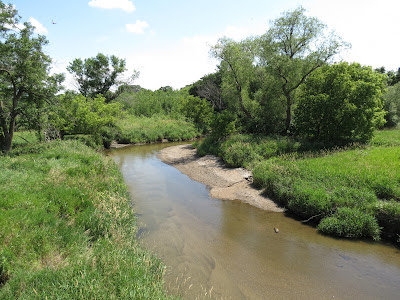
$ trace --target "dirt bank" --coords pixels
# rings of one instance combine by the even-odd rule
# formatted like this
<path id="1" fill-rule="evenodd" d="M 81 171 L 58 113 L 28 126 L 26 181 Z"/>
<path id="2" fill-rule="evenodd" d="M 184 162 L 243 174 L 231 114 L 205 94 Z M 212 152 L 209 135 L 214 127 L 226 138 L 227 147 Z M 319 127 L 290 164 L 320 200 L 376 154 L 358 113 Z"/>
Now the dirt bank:
<path id="1" fill-rule="evenodd" d="M 160 151 L 158 158 L 164 162 L 175 167 L 183 173 L 187 175 L 192 179 L 207 185 L 210 187 L 210 195 L 215 198 L 226 200 L 240 200 L 265 210 L 281 212 L 284 210 L 279 207 L 271 200 L 261 195 L 261 191 L 251 186 L 252 176 L 251 172 L 242 168 L 227 168 L 222 161 L 214 156 L 209 155 L 202 157 L 196 156 L 196 150 L 190 145 L 180 145 L 166 148 Z"/>

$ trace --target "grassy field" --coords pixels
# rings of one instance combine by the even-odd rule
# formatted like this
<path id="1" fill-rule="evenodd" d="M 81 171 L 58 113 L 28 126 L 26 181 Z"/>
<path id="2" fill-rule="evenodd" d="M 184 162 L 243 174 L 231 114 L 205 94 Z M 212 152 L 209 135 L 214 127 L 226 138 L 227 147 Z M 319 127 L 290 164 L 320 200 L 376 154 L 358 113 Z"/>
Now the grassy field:
<path id="1" fill-rule="evenodd" d="M 120 173 L 113 161 L 76 141 L 57 142 L 38 144 L 31 135 L 25 134 L 24 138 L 31 136 L 30 145 L 17 144 L 12 152 L 0 158 L 0 299 L 143 299 L 168 299 L 163 290 L 163 276 L 164 268 L 160 261 L 138 246 L 135 240 L 136 229 L 135 218 L 130 205 L 130 199 Z"/>
<path id="2" fill-rule="evenodd" d="M 217 144 L 206 140 L 198 149 L 200 154 L 211 152 L 220 156 L 231 166 L 243 166 L 252 169 L 255 184 L 264 189 L 267 195 L 304 220 L 308 219 L 316 224 L 321 232 L 342 237 L 380 239 L 381 236 L 397 241 L 400 237 L 400 130 L 395 130 L 378 131 L 369 145 L 355 146 L 344 149 L 305 151 L 305 147 L 287 138 L 262 138 L 255 136 L 232 136 L 221 144 Z"/>
<path id="3" fill-rule="evenodd" d="M 166 117 L 160 117 L 156 116 L 150 117 L 139 117 L 130 115 L 125 118 L 118 121 L 117 125 L 119 133 L 117 135 L 116 139 L 121 143 L 137 143 L 156 142 L 165 139 L 172 141 L 190 140 L 201 135 L 201 132 L 193 125 L 195 124 L 182 120 L 170 119 Z"/>

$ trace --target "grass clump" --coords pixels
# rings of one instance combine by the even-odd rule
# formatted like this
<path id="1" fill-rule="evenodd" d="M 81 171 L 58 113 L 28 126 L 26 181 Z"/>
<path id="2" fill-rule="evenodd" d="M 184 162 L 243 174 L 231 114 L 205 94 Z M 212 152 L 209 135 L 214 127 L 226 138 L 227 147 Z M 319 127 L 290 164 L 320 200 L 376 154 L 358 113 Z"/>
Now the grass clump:
<path id="1" fill-rule="evenodd" d="M 325 218 L 319 223 L 318 228 L 321 232 L 337 236 L 351 238 L 357 238 L 370 237 L 376 240 L 380 240 L 380 232 L 381 230 L 375 217 L 362 211 L 359 209 L 354 209 L 347 207 L 340 207 L 332 216 Z"/>
<path id="2" fill-rule="evenodd" d="M 61 299 L 110 299 L 121 298 L 160 299 L 167 298 L 163 290 L 163 274 L 164 268 L 160 262 L 138 246 L 135 241 L 136 228 L 134 215 L 129 204 L 129 196 L 121 175 L 113 161 L 100 155 L 90 148 L 75 140 L 29 145 L 17 148 L 6 155 L 0 157 L 0 240 L 0 299 L 56 298 Z"/>

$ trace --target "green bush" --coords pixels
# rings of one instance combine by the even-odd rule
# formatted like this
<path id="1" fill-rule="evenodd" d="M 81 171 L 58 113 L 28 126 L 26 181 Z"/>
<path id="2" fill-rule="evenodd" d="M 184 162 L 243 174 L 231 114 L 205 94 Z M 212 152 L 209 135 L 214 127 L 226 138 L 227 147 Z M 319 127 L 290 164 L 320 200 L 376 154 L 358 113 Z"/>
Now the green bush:
<path id="1" fill-rule="evenodd" d="M 371 140 L 374 130 L 384 124 L 384 115 L 382 99 L 385 77 L 368 67 L 363 67 L 358 64 L 341 63 L 334 65 L 327 65 L 315 71 L 307 80 L 299 97 L 294 119 L 296 131 L 301 136 L 312 141 L 321 142 L 327 146 L 348 144 L 354 142 L 367 142 Z"/>
<path id="2" fill-rule="evenodd" d="M 223 139 L 236 131 L 236 116 L 232 113 L 226 110 L 221 113 L 214 114 L 214 116 L 212 120 L 211 121 L 211 135 L 212 135 L 214 139 Z"/>
<path id="3" fill-rule="evenodd" d="M 358 209 L 344 207 L 338 209 L 334 215 L 325 218 L 319 223 L 318 228 L 321 232 L 332 235 L 349 238 L 366 238 L 370 237 L 376 240 L 380 240 L 380 233 L 381 229 L 378 224 L 377 220 L 371 215 L 365 212 Z"/>

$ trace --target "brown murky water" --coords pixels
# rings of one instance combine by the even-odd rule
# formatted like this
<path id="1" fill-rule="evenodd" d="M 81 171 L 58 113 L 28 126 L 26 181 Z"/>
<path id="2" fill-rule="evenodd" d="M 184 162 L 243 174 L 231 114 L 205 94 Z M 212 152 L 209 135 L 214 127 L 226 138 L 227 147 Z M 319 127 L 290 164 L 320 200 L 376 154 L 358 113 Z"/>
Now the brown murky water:
<path id="1" fill-rule="evenodd" d="M 134 146 L 109 151 L 120 167 L 133 198 L 133 204 L 137 212 L 142 242 L 167 264 L 166 285 L 168 290 L 187 299 L 338 299 L 400 299 L 400 250 L 393 246 L 382 243 L 342 240 L 322 236 L 313 228 L 287 217 L 283 214 L 267 212 L 237 201 L 222 201 L 210 197 L 206 186 L 190 179 L 174 168 L 163 163 L 156 158 L 156 152 L 169 145 L 162 144 Z M 279 234 L 275 233 L 274 227 L 279 228 Z"/>

